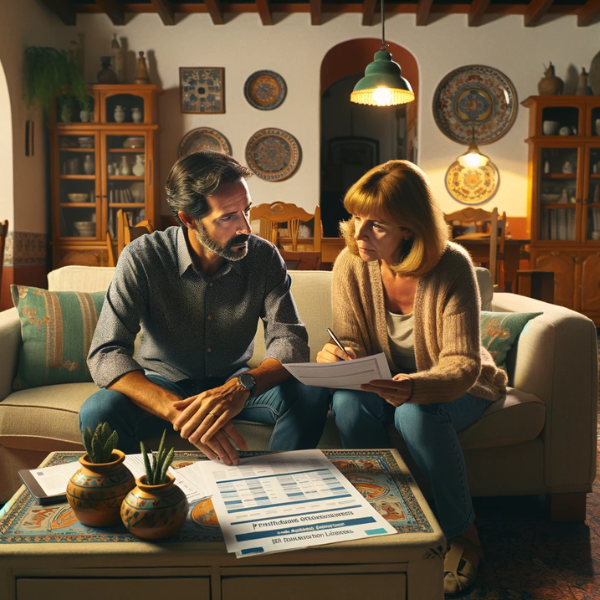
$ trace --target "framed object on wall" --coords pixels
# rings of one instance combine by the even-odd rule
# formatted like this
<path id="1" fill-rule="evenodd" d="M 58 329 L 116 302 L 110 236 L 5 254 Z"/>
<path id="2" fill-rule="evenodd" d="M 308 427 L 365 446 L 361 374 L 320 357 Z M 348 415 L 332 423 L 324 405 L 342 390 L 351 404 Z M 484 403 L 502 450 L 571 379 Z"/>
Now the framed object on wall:
<path id="1" fill-rule="evenodd" d="M 282 76 L 270 70 L 262 70 L 256 72 L 249 76 L 245 83 L 244 90 L 244 95 L 251 106 L 260 110 L 272 110 L 280 106 L 283 102 L 286 96 L 287 88 L 285 81 Z"/>
<path id="2" fill-rule="evenodd" d="M 445 180 L 447 190 L 454 199 L 463 204 L 472 205 L 481 204 L 491 199 L 497 191 L 500 179 L 498 170 L 490 160 L 485 167 L 471 168 L 464 168 L 456 160 L 448 169 Z"/>
<path id="3" fill-rule="evenodd" d="M 178 152 L 179 157 L 206 149 L 224 152 L 231 155 L 231 145 L 225 136 L 215 129 L 207 127 L 199 127 L 188 132 L 182 139 L 179 145 Z"/>
<path id="4" fill-rule="evenodd" d="M 246 160 L 250 169 L 260 178 L 267 181 L 281 181 L 292 176 L 300 166 L 301 158 L 301 149 L 300 145 L 294 136 L 287 132 L 278 128 L 266 128 L 258 131 L 251 137 L 246 146 Z"/>
<path id="5" fill-rule="evenodd" d="M 180 67 L 180 81 L 181 113 L 225 114 L 225 83 L 224 68 L 212 67 Z"/>

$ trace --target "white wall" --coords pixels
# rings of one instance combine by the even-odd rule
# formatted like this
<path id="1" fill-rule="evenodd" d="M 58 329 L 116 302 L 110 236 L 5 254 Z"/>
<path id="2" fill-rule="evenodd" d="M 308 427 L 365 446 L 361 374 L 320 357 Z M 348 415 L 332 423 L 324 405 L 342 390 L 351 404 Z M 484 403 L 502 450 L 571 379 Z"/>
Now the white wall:
<path id="1" fill-rule="evenodd" d="M 161 181 L 165 180 L 170 167 L 176 158 L 179 140 L 190 129 L 201 126 L 215 127 L 229 139 L 235 157 L 244 162 L 245 143 L 256 130 L 269 126 L 281 127 L 296 136 L 303 149 L 302 165 L 293 177 L 284 182 L 268 183 L 255 177 L 249 182 L 255 203 L 284 200 L 309 208 L 315 205 L 319 194 L 320 98 L 320 65 L 327 51 L 340 42 L 355 38 L 378 38 L 380 26 L 362 27 L 360 14 L 325 15 L 323 26 L 310 26 L 309 14 L 275 15 L 275 26 L 263 27 L 257 14 L 226 15 L 227 25 L 214 26 L 208 15 L 178 15 L 179 23 L 171 27 L 164 26 L 156 14 L 129 15 L 127 26 L 114 27 L 105 15 L 79 15 L 77 27 L 64 27 L 54 18 L 53 25 L 60 34 L 55 44 L 64 47 L 80 30 L 86 34 L 86 75 L 92 83 L 100 67 L 99 56 L 107 54 L 113 31 L 127 39 L 129 50 L 150 52 L 150 77 L 166 91 L 160 100 L 161 148 Z M 600 24 L 578 29 L 575 16 L 549 17 L 540 27 L 524 28 L 522 16 L 489 16 L 485 24 L 476 28 L 468 28 L 466 15 L 434 16 L 433 23 L 425 27 L 415 27 L 415 15 L 396 15 L 386 20 L 386 35 L 389 40 L 404 46 L 416 56 L 420 69 L 420 149 L 419 164 L 429 176 L 445 211 L 456 209 L 458 205 L 445 190 L 444 177 L 447 168 L 465 149 L 444 136 L 433 122 L 431 106 L 434 91 L 443 76 L 454 68 L 468 64 L 484 64 L 500 69 L 513 81 L 520 101 L 537 92 L 537 83 L 543 72 L 542 64 L 552 60 L 559 76 L 565 78 L 570 68 L 588 67 L 599 48 Z M 517 119 L 508 134 L 496 143 L 485 146 L 485 151 L 500 170 L 501 188 L 492 201 L 512 216 L 526 216 L 527 136 L 528 111 L 519 105 Z M 226 68 L 226 115 L 182 115 L 179 106 L 179 66 L 221 66 Z M 271 68 L 285 77 L 289 94 L 281 107 L 273 111 L 257 111 L 243 97 L 243 84 L 252 71 Z M 21 43 L 39 44 L 47 36 L 46 15 L 37 10 L 34 20 L 25 10 L 34 0 L 21 0 L 19 4 L 20 30 L 27 24 L 31 31 L 21 32 Z M 14 105 L 21 105 L 18 89 L 11 96 Z M 11 33 L 0 23 L 0 60 L 2 55 L 2 29 Z M 133 76 L 134 56 L 131 52 L 129 70 Z M 16 167 L 15 179 L 25 174 Z M 169 213 L 163 199 L 163 213 Z M 20 139 L 21 121 L 16 135 Z"/>
<path id="2" fill-rule="evenodd" d="M 0 140 L 3 140 L 0 144 L 0 221 L 9 220 L 9 227 L 14 227 L 14 203 L 13 176 L 12 121 L 12 116 L 8 86 L 2 65 L 0 62 Z"/>

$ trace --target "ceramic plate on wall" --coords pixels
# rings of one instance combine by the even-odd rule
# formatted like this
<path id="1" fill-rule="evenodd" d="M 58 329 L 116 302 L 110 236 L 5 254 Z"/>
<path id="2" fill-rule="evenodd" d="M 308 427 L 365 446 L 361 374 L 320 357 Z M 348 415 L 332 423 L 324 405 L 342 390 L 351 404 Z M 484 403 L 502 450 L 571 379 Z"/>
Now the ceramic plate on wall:
<path id="1" fill-rule="evenodd" d="M 455 142 L 467 145 L 471 143 L 473 128 L 475 140 L 478 144 L 492 143 L 505 135 L 512 125 L 516 116 L 518 100 L 514 86 L 506 75 L 494 68 L 481 65 L 468 65 L 456 69 L 446 75 L 438 86 L 434 95 L 433 110 L 435 122 L 443 133 Z"/>
<path id="2" fill-rule="evenodd" d="M 246 160 L 250 169 L 260 178 L 269 181 L 281 181 L 292 176 L 300 165 L 301 155 L 301 149 L 297 140 L 290 134 L 278 128 L 265 128 L 257 132 L 251 137 L 246 146 Z"/>
<path id="3" fill-rule="evenodd" d="M 490 161 L 485 167 L 472 169 L 462 167 L 456 160 L 447 171 L 445 179 L 446 187 L 449 193 L 458 201 L 464 204 L 473 205 L 480 204 L 489 200 L 494 196 L 499 186 L 499 173 L 495 165 Z"/>
<path id="4" fill-rule="evenodd" d="M 285 81 L 280 75 L 272 71 L 262 70 L 254 73 L 246 80 L 244 88 L 244 94 L 248 102 L 254 107 L 260 110 L 272 110 L 280 106 L 283 102 L 286 96 L 287 88 Z"/>
<path id="5" fill-rule="evenodd" d="M 182 139 L 179 145 L 178 152 L 179 157 L 195 152 L 203 150 L 210 150 L 221 151 L 231 155 L 231 146 L 228 140 L 221 133 L 214 129 L 207 127 L 199 127 L 188 132 Z"/>

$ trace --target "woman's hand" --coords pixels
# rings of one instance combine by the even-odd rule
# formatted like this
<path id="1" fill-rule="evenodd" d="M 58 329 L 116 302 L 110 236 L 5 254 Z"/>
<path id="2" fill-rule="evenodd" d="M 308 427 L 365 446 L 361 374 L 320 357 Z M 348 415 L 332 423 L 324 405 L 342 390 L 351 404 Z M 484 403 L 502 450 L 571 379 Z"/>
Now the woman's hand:
<path id="1" fill-rule="evenodd" d="M 346 361 L 355 359 L 356 355 L 352 348 L 348 347 L 345 348 L 347 355 L 337 346 L 331 343 L 327 343 L 317 355 L 316 359 L 317 363 L 329 363 L 343 360 Z"/>
<path id="2" fill-rule="evenodd" d="M 374 380 L 360 386 L 362 390 L 375 393 L 381 396 L 387 402 L 396 407 L 400 406 L 409 400 L 412 394 L 412 381 L 408 375 L 404 374 L 397 374 L 390 380 Z"/>

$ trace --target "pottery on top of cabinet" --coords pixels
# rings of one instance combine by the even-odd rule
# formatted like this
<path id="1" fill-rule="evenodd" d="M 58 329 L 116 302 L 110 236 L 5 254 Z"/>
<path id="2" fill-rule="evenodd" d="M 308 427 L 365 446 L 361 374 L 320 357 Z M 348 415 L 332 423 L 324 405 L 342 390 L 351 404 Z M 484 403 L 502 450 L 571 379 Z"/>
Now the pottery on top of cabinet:
<path id="1" fill-rule="evenodd" d="M 564 83 L 562 79 L 555 75 L 555 66 L 550 62 L 548 67 L 545 71 L 544 76 L 538 83 L 538 89 L 539 95 L 559 95 L 563 93 Z"/>

